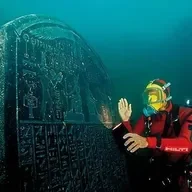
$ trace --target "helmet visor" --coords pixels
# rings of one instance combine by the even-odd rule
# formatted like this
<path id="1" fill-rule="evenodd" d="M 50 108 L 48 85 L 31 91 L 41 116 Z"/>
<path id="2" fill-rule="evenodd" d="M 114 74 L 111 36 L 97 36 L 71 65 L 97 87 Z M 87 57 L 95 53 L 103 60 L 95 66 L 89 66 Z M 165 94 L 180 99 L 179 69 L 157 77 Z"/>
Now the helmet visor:
<path id="1" fill-rule="evenodd" d="M 164 99 L 163 98 L 162 90 L 158 88 L 147 88 L 143 93 L 143 101 L 145 105 L 149 105 L 157 103 L 162 103 Z"/>

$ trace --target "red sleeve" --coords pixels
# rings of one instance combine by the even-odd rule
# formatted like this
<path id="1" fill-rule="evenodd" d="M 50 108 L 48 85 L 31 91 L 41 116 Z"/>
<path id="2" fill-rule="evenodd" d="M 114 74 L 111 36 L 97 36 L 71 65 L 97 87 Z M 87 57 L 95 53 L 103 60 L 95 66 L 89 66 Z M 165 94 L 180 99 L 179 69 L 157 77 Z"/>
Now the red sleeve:
<path id="1" fill-rule="evenodd" d="M 192 125 L 192 124 L 190 121 L 192 121 L 192 116 L 191 116 L 186 120 L 190 120 L 189 121 L 185 121 L 181 129 L 179 136 L 176 138 L 169 138 L 171 139 L 166 138 L 162 138 L 161 144 L 161 148 L 160 148 L 162 151 L 176 153 L 190 153 L 192 148 L 191 137 L 191 132 L 189 129 L 189 125 Z M 154 137 L 147 137 L 148 144 L 148 148 L 156 148 L 156 138 Z"/>
<path id="2" fill-rule="evenodd" d="M 124 121 L 123 123 L 124 125 L 130 133 L 135 133 L 139 134 L 139 135 L 143 133 L 144 129 L 144 125 L 145 127 L 144 122 L 144 118 L 142 115 L 137 122 L 134 128 L 131 127 L 133 126 L 131 126 L 129 121 Z"/>

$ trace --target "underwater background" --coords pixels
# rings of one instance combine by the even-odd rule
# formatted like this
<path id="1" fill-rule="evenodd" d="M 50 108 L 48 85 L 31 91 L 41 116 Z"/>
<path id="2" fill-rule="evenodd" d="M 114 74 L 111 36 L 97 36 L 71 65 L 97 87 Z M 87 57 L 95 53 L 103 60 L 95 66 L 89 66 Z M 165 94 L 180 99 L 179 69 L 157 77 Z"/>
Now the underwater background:
<path id="1" fill-rule="evenodd" d="M 9 21 L 21 16 L 34 13 L 54 17 L 69 25 L 85 38 L 100 56 L 107 69 L 113 83 L 113 104 L 116 109 L 118 99 L 122 97 L 126 97 L 133 107 L 133 118 L 135 119 L 139 114 L 141 110 L 142 104 L 141 94 L 148 81 L 157 78 L 162 78 L 172 83 L 171 90 L 172 95 L 175 102 L 180 104 L 184 104 L 185 100 L 192 97 L 192 91 L 191 87 L 192 81 L 192 22 L 192 1 L 188 0 L 163 0 L 159 1 L 149 0 L 137 0 L 133 1 L 127 0 L 80 0 L 57 0 L 53 1 L 47 0 L 43 0 L 39 1 L 35 0 L 31 1 L 17 0 L 1 0 L 0 5 L 0 26 Z"/>

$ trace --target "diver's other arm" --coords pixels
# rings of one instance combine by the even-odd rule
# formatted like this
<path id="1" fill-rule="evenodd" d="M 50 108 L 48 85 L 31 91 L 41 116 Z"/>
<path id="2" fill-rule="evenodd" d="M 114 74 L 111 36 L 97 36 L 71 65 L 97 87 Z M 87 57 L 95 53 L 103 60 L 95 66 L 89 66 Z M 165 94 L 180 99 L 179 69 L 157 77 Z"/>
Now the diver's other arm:
<path id="1" fill-rule="evenodd" d="M 124 143 L 123 136 L 129 132 L 133 131 L 132 130 L 132 128 L 129 122 L 130 117 L 132 112 L 131 105 L 129 105 L 126 99 L 121 98 L 118 103 L 118 110 L 120 117 L 123 122 L 115 126 L 112 130 L 112 134 L 121 152 L 126 152 L 126 149 L 124 147 Z M 128 125 L 124 124 L 125 121 L 127 124 Z"/>
<path id="2" fill-rule="evenodd" d="M 123 135 L 125 135 L 127 133 L 132 131 L 132 128 L 129 122 L 129 120 L 131 116 L 132 111 L 131 106 L 131 104 L 128 104 L 127 100 L 122 98 L 121 98 L 118 103 L 118 110 L 120 117 L 123 122 L 127 122 L 129 126 L 125 125 L 127 124 L 124 125 L 124 123 L 119 123 L 118 125 L 114 126 L 112 130 L 112 134 L 116 142 L 116 143 L 121 151 L 126 152 L 124 145 Z"/>
<path id="3" fill-rule="evenodd" d="M 125 126 L 129 132 L 132 132 L 132 128 L 129 121 L 132 113 L 132 108 L 131 104 L 128 104 L 127 100 L 125 98 L 121 98 L 118 103 L 118 110 L 120 117 L 122 121 L 122 123 L 120 123 L 113 128 L 113 130 L 114 130 L 120 127 Z"/>
<path id="4" fill-rule="evenodd" d="M 131 104 L 128 104 L 127 100 L 123 98 L 121 98 L 118 103 L 118 110 L 120 117 L 122 121 L 122 123 L 120 123 L 117 125 L 112 129 L 113 131 L 121 128 L 122 129 L 126 128 L 127 130 L 127 132 L 132 132 L 132 128 L 129 122 L 130 116 L 131 118 L 132 110 Z"/>
<path id="5" fill-rule="evenodd" d="M 133 132 L 138 134 L 142 134 L 144 130 L 144 116 L 141 116 L 137 122 L 134 128 L 134 130 L 132 127 L 130 122 L 130 118 L 132 113 L 132 107 L 130 103 L 129 105 L 127 99 L 123 98 L 121 98 L 118 103 L 118 111 L 120 116 L 122 120 L 122 123 L 120 123 L 113 128 L 113 130 L 114 130 L 121 127 L 121 128 L 124 127 L 129 131 L 126 132 Z"/>
<path id="6" fill-rule="evenodd" d="M 151 148 L 156 148 L 156 146 L 160 148 L 159 149 L 166 152 L 179 153 L 190 153 L 192 148 L 191 137 L 191 130 L 189 129 L 192 124 L 192 117 L 190 116 L 183 124 L 181 128 L 179 136 L 176 138 L 162 138 L 148 137 L 147 139 L 148 143 L 148 147 Z M 157 146 L 157 143 L 159 143 L 159 146 Z"/>
<path id="7" fill-rule="evenodd" d="M 125 98 L 121 98 L 118 103 L 118 111 L 120 116 L 123 122 L 124 121 L 129 121 L 130 118 L 132 113 L 132 108 L 131 104 L 128 104 L 128 102 Z"/>
<path id="8" fill-rule="evenodd" d="M 129 146 L 127 149 L 129 151 L 134 152 L 138 150 L 140 148 L 147 148 L 158 149 L 166 152 L 173 153 L 182 153 L 186 154 L 190 153 L 192 148 L 191 137 L 191 130 L 189 130 L 189 126 L 191 126 L 192 125 L 192 121 L 188 119 L 183 125 L 181 128 L 179 136 L 176 138 L 170 138 L 152 137 L 148 137 L 146 138 L 134 133 L 129 133 L 123 136 L 123 139 L 127 139 L 124 144 L 126 146 L 130 145 Z M 132 143 L 131 144 L 131 145 L 128 144 Z"/>
<path id="9" fill-rule="evenodd" d="M 122 98 L 119 100 L 118 107 L 119 114 L 123 122 L 117 125 L 112 129 L 112 133 L 115 139 L 117 144 L 119 145 L 122 150 L 123 147 L 126 152 L 126 149 L 124 145 L 124 141 L 123 136 L 127 134 L 127 133 L 131 133 L 134 132 L 140 134 L 144 131 L 144 116 L 141 116 L 141 117 L 137 122 L 134 128 L 134 131 L 133 129 L 130 122 L 130 118 L 132 113 L 132 109 L 130 104 L 128 104 L 127 100 Z"/>
<path id="10" fill-rule="evenodd" d="M 191 142 L 188 138 L 184 137 L 173 138 L 169 139 L 165 138 L 161 138 L 160 146 L 158 146 L 158 139 L 155 137 L 148 137 L 146 138 L 134 133 L 129 133 L 123 136 L 124 139 L 127 139 L 124 144 L 126 146 L 130 145 L 129 146 L 127 149 L 128 151 L 133 152 L 134 152 L 141 148 L 147 148 L 158 149 L 166 152 L 177 153 L 183 153 L 187 154 L 191 152 Z"/>
<path id="11" fill-rule="evenodd" d="M 164 138 L 161 139 L 161 145 L 158 147 L 157 146 L 157 138 L 153 137 L 148 137 L 147 140 L 148 144 L 148 148 L 158 148 L 161 150 L 166 152 L 177 153 L 185 153 L 187 154 L 191 152 L 191 142 L 186 138 L 182 137 L 174 138 L 170 139 Z"/>

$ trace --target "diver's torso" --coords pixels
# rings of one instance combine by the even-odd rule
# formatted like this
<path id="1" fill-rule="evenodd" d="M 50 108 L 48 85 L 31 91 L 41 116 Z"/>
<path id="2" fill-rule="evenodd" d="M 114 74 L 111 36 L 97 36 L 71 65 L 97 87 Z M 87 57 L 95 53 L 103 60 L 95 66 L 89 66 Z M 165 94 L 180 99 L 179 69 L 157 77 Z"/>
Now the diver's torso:
<path id="1" fill-rule="evenodd" d="M 166 119 L 166 114 L 160 114 L 162 115 L 157 115 L 153 117 L 151 121 L 152 121 L 150 131 L 150 135 L 153 136 L 159 134 L 162 136 L 163 132 L 164 132 L 164 128 Z M 153 152 L 154 157 L 155 156 L 159 156 L 166 155 L 167 159 L 171 162 L 176 162 L 184 158 L 187 163 L 190 159 L 190 157 L 189 155 L 174 153 L 163 152 L 155 149 Z M 171 123 L 166 136 L 164 137 L 169 138 L 175 138 L 177 137 L 175 131 L 173 127 L 173 124 Z M 182 109 L 178 112 L 182 122 L 182 119 L 188 111 L 184 110 L 187 108 L 180 108 Z"/>

